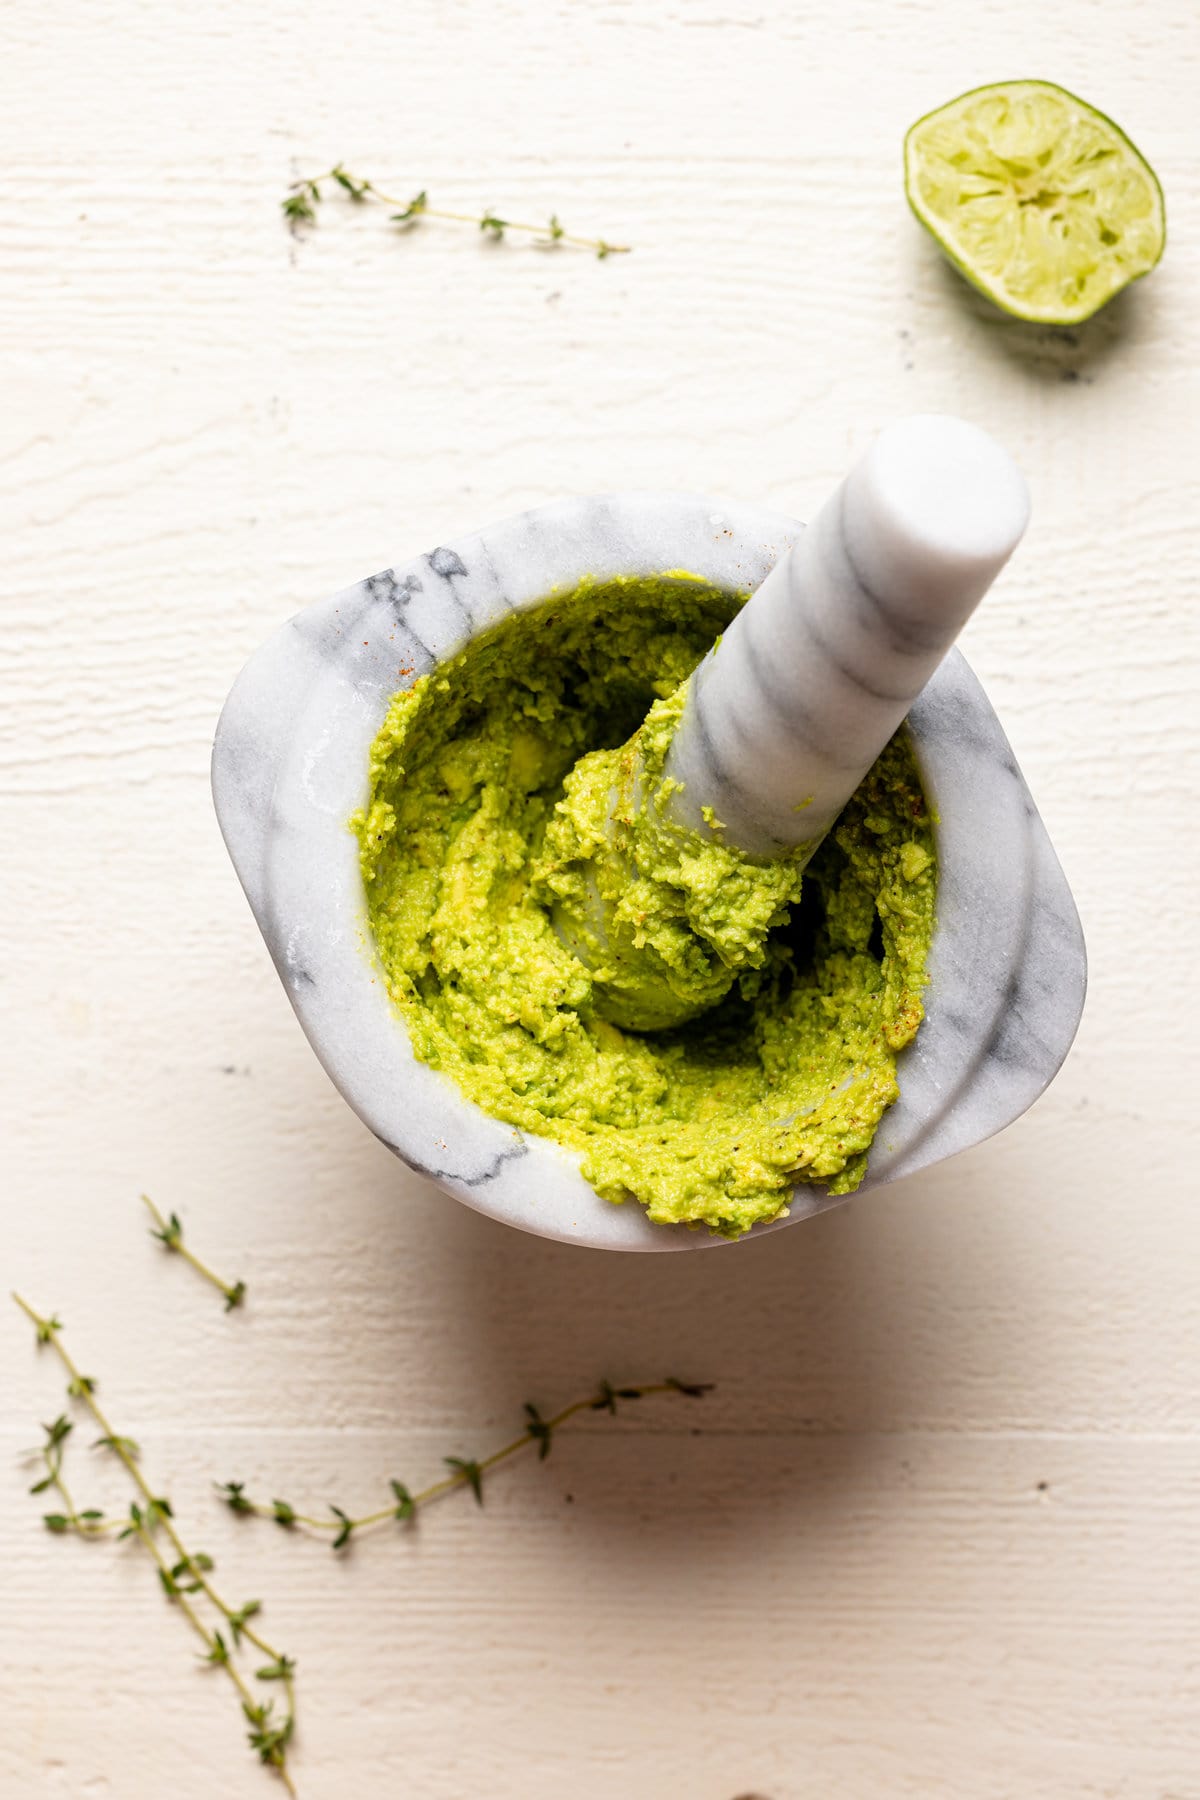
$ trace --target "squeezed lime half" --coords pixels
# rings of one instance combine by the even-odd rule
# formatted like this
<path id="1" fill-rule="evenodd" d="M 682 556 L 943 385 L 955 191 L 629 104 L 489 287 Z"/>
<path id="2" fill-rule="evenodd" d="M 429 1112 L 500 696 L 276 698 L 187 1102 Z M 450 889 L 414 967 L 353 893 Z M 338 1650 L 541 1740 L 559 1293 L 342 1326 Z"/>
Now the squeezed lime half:
<path id="1" fill-rule="evenodd" d="M 1165 243 L 1165 210 L 1161 186 L 1147 161 L 1113 121 L 1068 91 L 1050 82 L 1027 80 L 1000 83 L 973 89 L 914 123 L 905 139 L 905 189 L 912 209 L 959 271 L 1000 308 L 1022 319 L 1064 326 L 1086 320 L 1130 282 L 1147 274 L 1160 260 Z"/>

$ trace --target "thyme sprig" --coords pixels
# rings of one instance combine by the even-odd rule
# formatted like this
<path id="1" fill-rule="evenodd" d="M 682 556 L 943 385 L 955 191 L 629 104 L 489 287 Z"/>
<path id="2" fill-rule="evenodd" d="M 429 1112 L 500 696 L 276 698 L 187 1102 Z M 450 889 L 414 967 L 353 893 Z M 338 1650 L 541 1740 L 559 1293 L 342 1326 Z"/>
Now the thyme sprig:
<path id="1" fill-rule="evenodd" d="M 48 1529 L 59 1534 L 74 1531 L 84 1537 L 94 1537 L 114 1528 L 113 1522 L 105 1520 L 103 1513 L 96 1509 L 77 1510 L 62 1473 L 63 1450 L 67 1438 L 74 1429 L 73 1421 L 63 1413 L 51 1423 L 43 1426 L 44 1442 L 29 1456 L 41 1460 L 47 1472 L 29 1488 L 30 1494 L 39 1495 L 51 1490 L 57 1492 L 66 1509 L 65 1513 L 48 1513 L 42 1516 Z"/>
<path id="2" fill-rule="evenodd" d="M 197 1256 L 184 1242 L 182 1222 L 173 1210 L 166 1218 L 148 1195 L 142 1193 L 141 1198 L 155 1221 L 157 1228 L 151 1230 L 150 1235 L 162 1244 L 167 1252 L 179 1255 L 199 1274 L 224 1296 L 226 1312 L 242 1306 L 246 1293 L 246 1284 L 241 1278 L 231 1283 L 225 1281 Z"/>
<path id="3" fill-rule="evenodd" d="M 479 215 L 433 207 L 425 189 L 405 202 L 383 192 L 371 182 L 351 174 L 340 163 L 320 175 L 295 181 L 280 205 L 285 219 L 294 233 L 317 223 L 317 208 L 324 197 L 323 186 L 331 183 L 355 204 L 375 203 L 397 209 L 389 214 L 389 222 L 402 231 L 410 229 L 423 219 L 434 219 L 472 225 L 495 242 L 512 232 L 533 237 L 543 249 L 565 244 L 591 250 L 600 259 L 629 252 L 630 246 L 613 243 L 605 239 L 578 234 L 565 228 L 556 213 L 544 224 L 508 219 L 487 208 Z"/>
<path id="4" fill-rule="evenodd" d="M 43 1427 L 43 1443 L 32 1453 L 43 1469 L 30 1491 L 36 1495 L 56 1493 L 63 1509 L 43 1514 L 44 1525 L 53 1534 L 136 1542 L 154 1565 L 161 1589 L 202 1645 L 201 1664 L 223 1670 L 237 1694 L 250 1745 L 261 1763 L 277 1775 L 290 1797 L 296 1794 L 288 1759 L 296 1724 L 295 1661 L 272 1645 L 256 1623 L 262 1604 L 255 1598 L 235 1608 L 215 1589 L 212 1556 L 186 1548 L 168 1495 L 156 1493 L 142 1467 L 139 1444 L 115 1430 L 97 1398 L 97 1380 L 81 1371 L 62 1342 L 63 1322 L 54 1314 L 42 1315 L 17 1293 L 11 1296 L 34 1327 L 37 1345 L 51 1347 L 67 1374 L 67 1395 L 85 1410 L 100 1433 L 92 1446 L 113 1454 L 136 1490 L 125 1514 L 78 1508 L 63 1474 L 64 1452 L 76 1424 L 65 1412 Z M 699 1399 L 711 1386 L 667 1378 L 659 1382 L 618 1386 L 603 1380 L 594 1392 L 546 1418 L 534 1403 L 526 1403 L 522 1434 L 481 1459 L 455 1455 L 442 1459 L 449 1473 L 417 1492 L 393 1477 L 387 1506 L 356 1516 L 333 1504 L 326 1516 L 301 1512 L 287 1500 L 255 1501 L 240 1482 L 223 1483 L 217 1491 L 233 1512 L 273 1519 L 279 1526 L 328 1537 L 334 1552 L 346 1548 L 357 1532 L 389 1522 L 409 1522 L 424 1506 L 459 1489 L 469 1489 L 480 1506 L 484 1503 L 485 1479 L 496 1466 L 535 1446 L 539 1462 L 547 1458 L 558 1429 L 587 1410 L 615 1415 L 620 1404 L 667 1393 Z M 145 1199 L 159 1226 L 154 1234 L 168 1250 L 182 1251 L 182 1229 L 175 1214 L 165 1218 Z M 185 1251 L 205 1277 L 229 1297 L 229 1287 Z M 245 1654 L 249 1645 L 264 1659 L 256 1668 Z M 278 1701 L 262 1690 L 278 1683 Z"/>
<path id="5" fill-rule="evenodd" d="M 345 1549 L 357 1533 L 393 1521 L 406 1522 L 427 1505 L 459 1489 L 468 1489 L 481 1507 L 484 1502 L 485 1477 L 500 1464 L 536 1445 L 539 1462 L 548 1456 L 556 1432 L 570 1420 L 587 1411 L 617 1414 L 619 1404 L 668 1393 L 699 1399 L 711 1390 L 712 1384 L 686 1382 L 670 1377 L 658 1382 L 616 1387 L 604 1380 L 594 1392 L 546 1418 L 532 1402 L 525 1405 L 526 1423 L 520 1435 L 481 1459 L 447 1455 L 443 1460 L 450 1472 L 417 1492 L 395 1478 L 389 1482 L 392 1498 L 387 1504 L 355 1516 L 331 1502 L 327 1515 L 302 1511 L 287 1499 L 258 1500 L 247 1494 L 243 1481 L 218 1483 L 217 1493 L 234 1513 L 271 1519 L 286 1530 L 300 1527 L 309 1534 L 330 1535 L 334 1552 Z"/>
<path id="6" fill-rule="evenodd" d="M 277 1773 L 289 1795 L 296 1795 L 286 1755 L 295 1727 L 295 1666 L 250 1622 L 262 1610 L 256 1599 L 236 1608 L 229 1605 L 210 1580 L 214 1560 L 205 1553 L 188 1551 L 181 1537 L 169 1497 L 154 1492 L 140 1465 L 140 1451 L 134 1440 L 115 1431 L 96 1397 L 97 1381 L 81 1372 L 62 1342 L 63 1323 L 54 1315 L 41 1315 L 17 1293 L 12 1297 L 34 1326 L 38 1345 L 51 1346 L 68 1375 L 67 1395 L 82 1404 L 101 1433 L 94 1446 L 108 1449 L 121 1464 L 138 1494 L 125 1517 L 110 1518 L 97 1509 L 78 1510 L 62 1476 L 63 1452 L 74 1423 L 64 1414 L 43 1429 L 45 1440 L 38 1452 L 47 1471 L 30 1489 L 35 1495 L 55 1490 L 66 1510 L 43 1515 L 46 1528 L 59 1535 L 71 1533 L 88 1539 L 114 1532 L 118 1540 L 136 1540 L 155 1564 L 162 1590 L 204 1645 L 203 1663 L 223 1669 L 238 1695 L 251 1746 L 262 1763 Z M 234 1658 L 244 1640 L 268 1660 L 248 1676 Z M 261 1697 L 254 1683 L 279 1682 L 283 1701 L 277 1714 L 274 1699 Z M 206 1602 L 222 1623 L 209 1625 L 200 1612 L 200 1604 Z M 161 1539 L 169 1546 L 170 1554 L 164 1555 Z"/>

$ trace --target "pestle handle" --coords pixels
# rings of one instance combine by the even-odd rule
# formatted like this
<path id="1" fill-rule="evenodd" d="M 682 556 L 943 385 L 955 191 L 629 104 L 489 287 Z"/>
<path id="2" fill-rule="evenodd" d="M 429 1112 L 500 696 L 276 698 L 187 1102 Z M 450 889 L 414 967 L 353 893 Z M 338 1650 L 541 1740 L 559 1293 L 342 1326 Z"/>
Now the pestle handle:
<path id="1" fill-rule="evenodd" d="M 680 825 L 706 832 L 705 809 L 721 823 L 723 841 L 763 859 L 825 835 L 1019 542 L 1029 519 L 1029 495 L 1023 478 L 1007 453 L 984 430 L 954 417 L 919 414 L 885 430 L 820 510 L 795 547 L 777 564 L 694 673 L 666 766 L 665 775 L 683 786 L 672 795 L 671 812 Z"/>

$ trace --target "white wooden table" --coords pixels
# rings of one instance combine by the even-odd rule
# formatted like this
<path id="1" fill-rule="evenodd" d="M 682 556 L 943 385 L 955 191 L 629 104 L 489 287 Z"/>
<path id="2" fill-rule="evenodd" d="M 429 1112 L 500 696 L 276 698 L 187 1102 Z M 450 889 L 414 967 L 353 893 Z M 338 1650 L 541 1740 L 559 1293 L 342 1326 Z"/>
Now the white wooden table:
<path id="1" fill-rule="evenodd" d="M 943 0 L 458 0 L 338 11 L 256 0 L 189 9 L 105 0 L 85 8 L 12 0 L 0 24 L 8 169 L 0 203 L 4 878 L 2 1275 L 67 1322 L 67 1341 L 234 1595 L 262 1597 L 271 1630 L 301 1665 L 296 1775 L 304 1799 L 729 1800 L 1200 1796 L 1197 975 L 1200 409 L 1200 21 L 1191 0 L 956 7 Z M 300 604 L 462 529 L 557 495 L 641 483 L 749 497 L 805 514 L 886 419 L 943 407 L 995 429 L 1030 475 L 1036 521 L 1003 589 L 965 645 L 1001 711 L 1075 888 L 1090 942 L 1093 991 L 1076 1051 L 1047 1098 L 1005 1136 L 937 1172 L 735 1253 L 625 1260 L 524 1239 L 462 1211 L 395 1163 L 337 1099 L 299 1034 L 222 850 L 207 797 L 207 747 L 225 687 L 259 638 Z M 44 1535 L 17 1454 L 60 1407 L 60 1378 L 14 1309 L 0 1322 L 0 1790 L 7 1800 L 204 1800 L 268 1794 L 221 1678 L 204 1676 L 141 1555 Z M 970 84 L 1029 73 L 1074 85 L 1125 124 L 1164 178 L 1173 240 L 1158 274 L 1074 339 L 1002 321 L 946 271 L 904 207 L 898 153 L 907 122 Z M 717 1395 L 596 1420 L 493 1481 L 482 1513 L 463 1496 L 342 1558 L 219 1510 L 210 1482 L 240 1476 L 262 1493 L 355 1505 L 510 1436 L 526 1398 L 554 1407 L 606 1375 L 716 1379 Z M 398 192 L 564 220 L 637 246 L 607 263 L 432 225 L 394 242 L 382 217 L 331 203 L 312 241 L 294 244 L 277 215 L 286 181 L 339 159 Z M 194 1245 L 251 1291 L 236 1315 L 144 1235 L 138 1189 L 181 1211 Z M 81 1428 L 70 1465 L 81 1502 L 125 1492 Z"/>

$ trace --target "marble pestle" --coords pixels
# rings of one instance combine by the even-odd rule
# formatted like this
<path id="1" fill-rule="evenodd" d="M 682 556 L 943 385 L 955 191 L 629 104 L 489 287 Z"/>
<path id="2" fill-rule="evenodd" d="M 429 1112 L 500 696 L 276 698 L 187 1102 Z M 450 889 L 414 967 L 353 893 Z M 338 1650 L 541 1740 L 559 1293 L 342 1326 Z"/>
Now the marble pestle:
<path id="1" fill-rule="evenodd" d="M 692 676 L 685 710 L 674 737 L 664 772 L 677 783 L 670 809 L 680 825 L 707 832 L 704 813 L 710 807 L 724 828 L 723 841 L 762 859 L 805 843 L 815 849 L 1018 544 L 1029 518 L 1025 481 L 1006 452 L 980 428 L 952 417 L 919 414 L 885 430 L 816 515 L 798 544 L 777 564 Z"/>
<path id="2" fill-rule="evenodd" d="M 797 876 L 896 729 L 1018 543 L 1029 519 L 1026 483 L 1007 453 L 980 428 L 954 417 L 920 414 L 886 428 L 819 511 L 796 545 L 780 559 L 692 675 L 659 780 L 648 781 L 634 737 L 623 790 L 608 804 L 604 837 L 581 902 L 554 908 L 558 936 L 594 975 L 597 1010 L 627 1029 L 656 1030 L 682 1023 L 724 995 L 738 974 L 736 959 L 711 954 L 703 992 L 693 981 L 681 992 L 671 970 L 646 944 L 624 898 L 646 874 L 645 845 L 660 863 L 663 849 L 708 839 L 763 864 L 784 860 Z M 631 810 L 656 821 L 650 835 L 629 829 Z"/>

